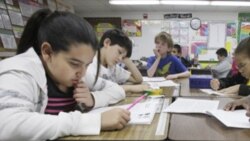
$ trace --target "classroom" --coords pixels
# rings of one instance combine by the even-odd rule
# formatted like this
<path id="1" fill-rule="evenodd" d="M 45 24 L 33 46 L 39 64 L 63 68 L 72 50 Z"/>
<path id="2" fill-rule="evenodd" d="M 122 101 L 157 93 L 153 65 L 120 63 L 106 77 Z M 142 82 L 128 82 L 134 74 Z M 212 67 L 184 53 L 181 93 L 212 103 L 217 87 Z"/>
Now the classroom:
<path id="1" fill-rule="evenodd" d="M 250 140 L 250 64 L 250 0 L 0 0 L 0 140 L 128 140 L 196 140 L 205 141 Z"/>

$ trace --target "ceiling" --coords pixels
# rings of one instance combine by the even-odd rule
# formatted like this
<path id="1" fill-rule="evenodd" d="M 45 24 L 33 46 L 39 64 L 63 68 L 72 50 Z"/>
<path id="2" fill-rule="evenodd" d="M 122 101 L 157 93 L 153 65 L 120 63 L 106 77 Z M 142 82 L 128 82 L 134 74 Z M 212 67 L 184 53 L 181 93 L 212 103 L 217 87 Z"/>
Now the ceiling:
<path id="1" fill-rule="evenodd" d="M 213 6 L 191 6 L 163 5 L 115 5 L 110 5 L 108 1 L 109 0 L 63 0 L 67 3 L 73 6 L 75 10 L 75 12 L 81 14 L 79 13 L 100 12 L 169 12 L 209 12 L 207 11 L 216 12 L 250 12 L 250 7 L 241 7 Z M 236 0 L 232 0 L 230 1 L 234 1 Z M 248 1 L 250 0 L 246 0 L 244 1 Z"/>

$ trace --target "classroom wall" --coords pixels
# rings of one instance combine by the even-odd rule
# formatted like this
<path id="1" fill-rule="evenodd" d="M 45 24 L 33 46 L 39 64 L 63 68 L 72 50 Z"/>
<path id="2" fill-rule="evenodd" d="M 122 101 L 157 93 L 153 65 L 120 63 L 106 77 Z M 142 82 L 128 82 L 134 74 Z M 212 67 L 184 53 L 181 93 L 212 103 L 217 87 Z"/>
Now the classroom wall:
<path id="1" fill-rule="evenodd" d="M 129 37 L 133 40 L 134 46 L 132 55 L 131 59 L 138 59 L 144 56 L 147 57 L 153 55 L 153 51 L 152 51 L 155 46 L 154 41 L 154 36 L 161 31 L 161 27 L 159 27 L 159 23 L 157 23 L 157 20 L 163 20 L 163 16 L 164 14 L 173 13 L 191 13 L 189 12 L 103 12 L 79 13 L 75 13 L 82 17 L 120 17 L 123 19 L 143 19 L 143 13 L 147 13 L 148 15 L 148 20 L 152 21 L 149 25 L 143 24 L 142 29 L 142 37 Z M 222 21 L 237 21 L 238 17 L 238 13 L 234 12 L 192 12 L 192 16 L 194 17 L 198 17 L 203 21 L 217 21 L 215 22 Z M 182 19 L 185 20 L 191 20 L 189 19 Z M 176 19 L 179 20 L 183 20 L 181 19 Z"/>

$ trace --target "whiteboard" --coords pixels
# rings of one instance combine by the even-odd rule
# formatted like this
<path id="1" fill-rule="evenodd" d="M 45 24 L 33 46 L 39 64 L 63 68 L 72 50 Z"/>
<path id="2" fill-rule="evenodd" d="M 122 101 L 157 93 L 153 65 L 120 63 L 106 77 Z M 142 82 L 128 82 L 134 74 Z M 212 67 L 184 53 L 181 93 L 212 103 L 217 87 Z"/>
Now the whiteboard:
<path id="1" fill-rule="evenodd" d="M 141 57 L 145 57 L 154 56 L 153 50 L 155 47 L 154 39 L 156 35 L 162 31 L 161 29 L 162 25 L 162 21 L 160 20 L 153 20 L 151 21 L 142 21 L 142 36 L 140 37 L 130 37 L 130 38 L 133 42 L 134 45 L 133 48 L 131 59 L 140 59 Z"/>
<path id="2" fill-rule="evenodd" d="M 210 49 L 208 50 L 207 51 L 205 54 L 199 54 L 198 59 L 200 61 L 218 61 L 216 51 L 218 50 Z"/>
<path id="3" fill-rule="evenodd" d="M 225 47 L 226 35 L 226 24 L 224 23 L 209 23 L 209 29 L 208 46 L 206 47 L 211 48 L 223 48 Z"/>

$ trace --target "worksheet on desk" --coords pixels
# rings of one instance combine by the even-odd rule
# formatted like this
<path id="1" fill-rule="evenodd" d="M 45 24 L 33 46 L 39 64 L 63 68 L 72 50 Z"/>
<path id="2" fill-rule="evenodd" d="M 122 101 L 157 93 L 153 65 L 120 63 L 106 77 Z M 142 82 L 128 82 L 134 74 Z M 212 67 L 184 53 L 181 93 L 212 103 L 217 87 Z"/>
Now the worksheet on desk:
<path id="1" fill-rule="evenodd" d="M 143 77 L 143 81 L 146 82 L 155 82 L 163 81 L 167 80 L 163 77 Z"/>
<path id="2" fill-rule="evenodd" d="M 181 98 L 177 98 L 174 102 L 165 108 L 164 112 L 177 113 L 201 113 L 206 114 L 207 111 L 212 110 L 216 110 L 218 108 L 219 102 L 218 100 L 211 100 L 197 99 Z"/>
<path id="3" fill-rule="evenodd" d="M 212 94 L 221 96 L 225 96 L 227 94 L 220 93 L 217 91 L 211 90 L 213 89 L 200 89 L 201 91 L 207 94 L 212 95 Z"/>
<path id="4" fill-rule="evenodd" d="M 164 80 L 166 81 L 156 82 L 147 82 L 150 86 L 152 88 L 159 89 L 157 88 L 164 87 L 175 87 L 179 86 L 179 84 L 174 82 L 175 81 L 169 80 Z"/>
<path id="5" fill-rule="evenodd" d="M 208 114 L 215 117 L 216 118 L 220 121 L 226 126 L 228 127 L 241 128 L 248 128 L 249 130 L 250 126 L 249 117 L 246 116 L 246 110 L 240 110 L 230 111 L 226 111 L 219 109 L 221 110 L 213 110 L 207 111 Z"/>
<path id="6" fill-rule="evenodd" d="M 151 124 L 152 121 L 156 112 L 158 105 L 159 107 L 158 102 L 160 101 L 150 100 L 148 101 L 142 102 L 137 104 L 128 111 L 130 111 L 130 115 L 131 121 L 130 119 L 129 124 Z M 125 109 L 129 107 L 131 105 L 129 104 L 125 104 L 127 105 L 114 106 L 98 108 L 93 110 L 87 113 L 101 113 L 110 110 L 114 108 L 121 108 Z"/>

